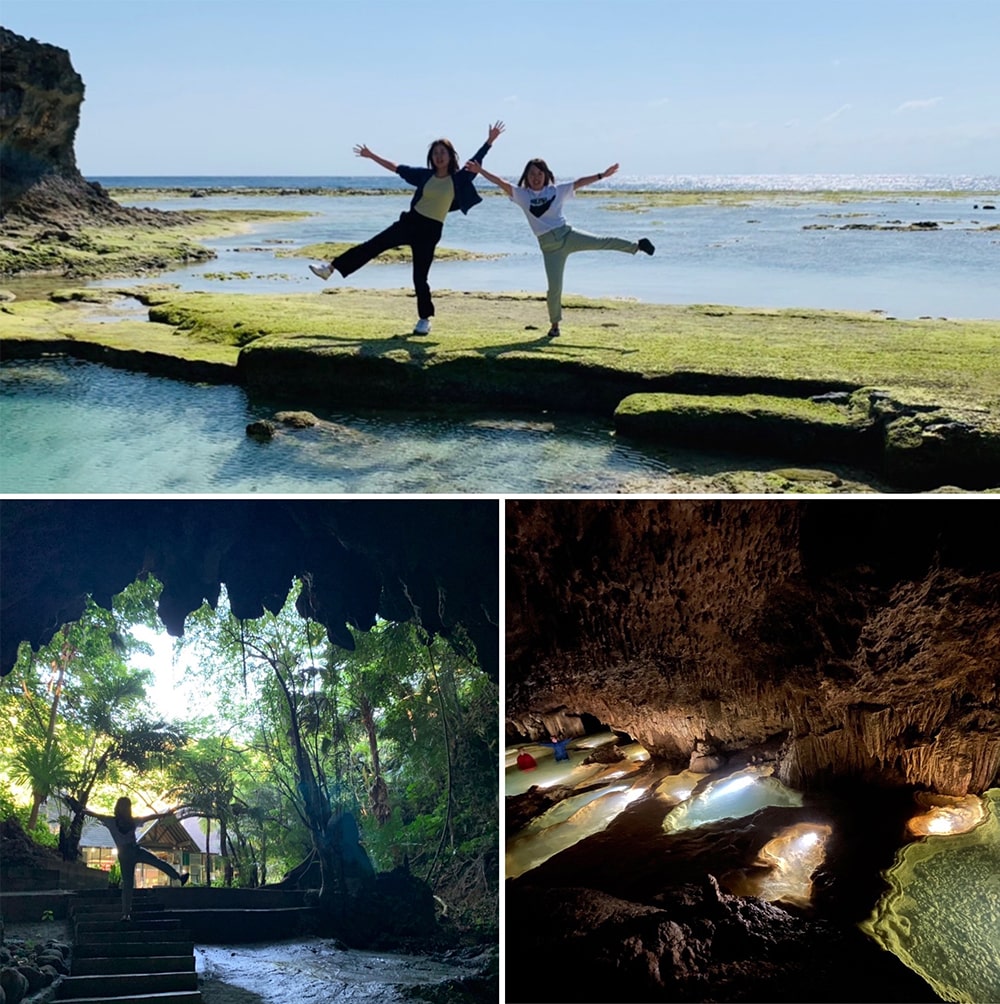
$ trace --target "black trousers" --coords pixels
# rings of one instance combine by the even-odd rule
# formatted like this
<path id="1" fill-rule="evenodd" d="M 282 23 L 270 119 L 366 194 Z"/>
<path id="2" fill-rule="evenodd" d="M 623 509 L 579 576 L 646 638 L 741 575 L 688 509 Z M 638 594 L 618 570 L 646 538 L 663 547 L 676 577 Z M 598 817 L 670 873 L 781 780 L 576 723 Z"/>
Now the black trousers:
<path id="1" fill-rule="evenodd" d="M 418 314 L 419 318 L 431 318 L 435 312 L 431 296 L 428 278 L 435 251 L 443 230 L 442 223 L 410 210 L 401 214 L 398 220 L 380 233 L 368 240 L 349 249 L 331 262 L 332 267 L 345 277 L 356 271 L 380 254 L 392 248 L 408 244 L 412 251 L 413 283 L 417 299 Z"/>

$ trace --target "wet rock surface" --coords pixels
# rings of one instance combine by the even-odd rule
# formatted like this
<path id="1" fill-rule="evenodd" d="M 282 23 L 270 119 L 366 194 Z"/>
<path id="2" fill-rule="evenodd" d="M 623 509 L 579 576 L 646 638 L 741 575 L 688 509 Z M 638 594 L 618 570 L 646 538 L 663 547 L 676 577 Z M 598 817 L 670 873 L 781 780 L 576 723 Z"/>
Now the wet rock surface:
<path id="1" fill-rule="evenodd" d="M 393 1004 L 404 1001 L 422 1000 L 451 1004 L 475 1004 L 498 999 L 498 985 L 495 975 L 495 957 L 490 952 L 473 949 L 428 955 L 408 955 L 347 950 L 334 941 L 316 938 L 298 942 L 283 942 L 270 945 L 198 946 L 195 951 L 200 990 L 205 1004 L 299 1004 L 308 1000 L 365 1002 L 369 1004 Z"/>
<path id="2" fill-rule="evenodd" d="M 697 1001 L 701 1002 L 936 1001 L 940 999 L 922 979 L 860 932 L 855 924 L 867 915 L 885 887 L 879 870 L 889 864 L 902 837 L 910 800 L 883 790 L 852 787 L 838 794 L 805 800 L 803 807 L 770 807 L 745 818 L 724 820 L 672 834 L 663 832 L 664 802 L 648 797 L 631 805 L 602 832 L 592 835 L 506 885 L 507 1001 L 515 1002 Z M 762 845 L 785 826 L 803 822 L 831 826 L 827 857 L 815 876 L 813 905 L 802 909 L 728 892 L 730 877 L 751 868 Z M 531 958 L 546 960 L 528 980 L 512 976 Z"/>

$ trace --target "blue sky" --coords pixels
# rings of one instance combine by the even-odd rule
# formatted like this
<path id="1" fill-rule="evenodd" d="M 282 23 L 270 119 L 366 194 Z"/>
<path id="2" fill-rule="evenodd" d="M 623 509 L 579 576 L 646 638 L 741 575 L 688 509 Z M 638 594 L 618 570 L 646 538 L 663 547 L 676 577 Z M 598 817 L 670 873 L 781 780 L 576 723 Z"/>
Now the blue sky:
<path id="1" fill-rule="evenodd" d="M 390 0 L 2 0 L 0 23 L 18 33 L 67 49 L 87 88 L 76 145 L 78 165 L 86 176 L 133 174 L 380 174 L 382 169 L 351 154 L 357 142 L 398 163 L 421 163 L 432 138 L 449 136 L 463 157 L 472 154 L 496 117 L 509 125 L 488 162 L 495 172 L 517 176 L 527 157 L 544 156 L 559 176 L 578 176 L 620 161 L 622 175 L 831 173 L 990 174 L 1000 173 L 1000 77 L 996 56 L 1000 34 L 1000 0 L 540 0 L 403 2 Z"/>

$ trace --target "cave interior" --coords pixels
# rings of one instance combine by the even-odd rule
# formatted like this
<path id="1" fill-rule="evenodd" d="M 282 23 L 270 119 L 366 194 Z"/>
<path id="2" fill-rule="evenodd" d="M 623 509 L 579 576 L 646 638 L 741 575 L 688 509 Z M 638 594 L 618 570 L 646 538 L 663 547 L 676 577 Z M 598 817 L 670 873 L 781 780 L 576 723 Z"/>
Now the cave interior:
<path id="1" fill-rule="evenodd" d="M 1000 761 L 1000 556 L 994 504 L 940 499 L 899 502 L 844 500 L 517 500 L 506 503 L 506 728 L 507 952 L 543 954 L 546 973 L 507 994 L 509 1000 L 940 1000 L 944 983 L 886 950 L 860 930 L 887 890 L 886 873 L 909 844 L 925 840 L 910 822 L 932 803 L 951 815 L 997 786 Z M 555 762 L 552 737 L 569 736 L 570 761 Z M 749 796 L 746 807 L 709 812 L 711 802 Z M 538 766 L 520 771 L 516 756 L 530 752 Z M 705 821 L 691 827 L 675 822 L 681 814 Z M 789 876 L 798 867 L 804 880 L 792 889 Z M 985 894 L 972 887 L 967 903 Z"/>

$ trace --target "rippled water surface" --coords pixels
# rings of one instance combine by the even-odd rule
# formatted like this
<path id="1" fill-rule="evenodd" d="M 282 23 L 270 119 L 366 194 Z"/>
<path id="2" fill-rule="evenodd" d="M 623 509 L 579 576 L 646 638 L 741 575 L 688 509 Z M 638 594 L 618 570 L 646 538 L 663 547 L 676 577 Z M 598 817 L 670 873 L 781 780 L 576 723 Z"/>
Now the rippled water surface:
<path id="1" fill-rule="evenodd" d="M 628 477 L 643 474 L 668 475 L 672 468 L 667 455 L 638 450 L 616 440 L 604 424 L 580 419 L 540 415 L 495 417 L 455 412 L 427 415 L 387 412 L 318 415 L 324 423 L 310 430 L 282 431 L 269 443 L 248 438 L 245 425 L 257 418 L 271 417 L 274 409 L 251 403 L 240 388 L 190 384 L 68 360 L 5 362 L 2 367 L 0 478 L 6 490 L 21 493 L 77 492 L 82 493 L 285 493 L 471 493 L 613 491 Z"/>

